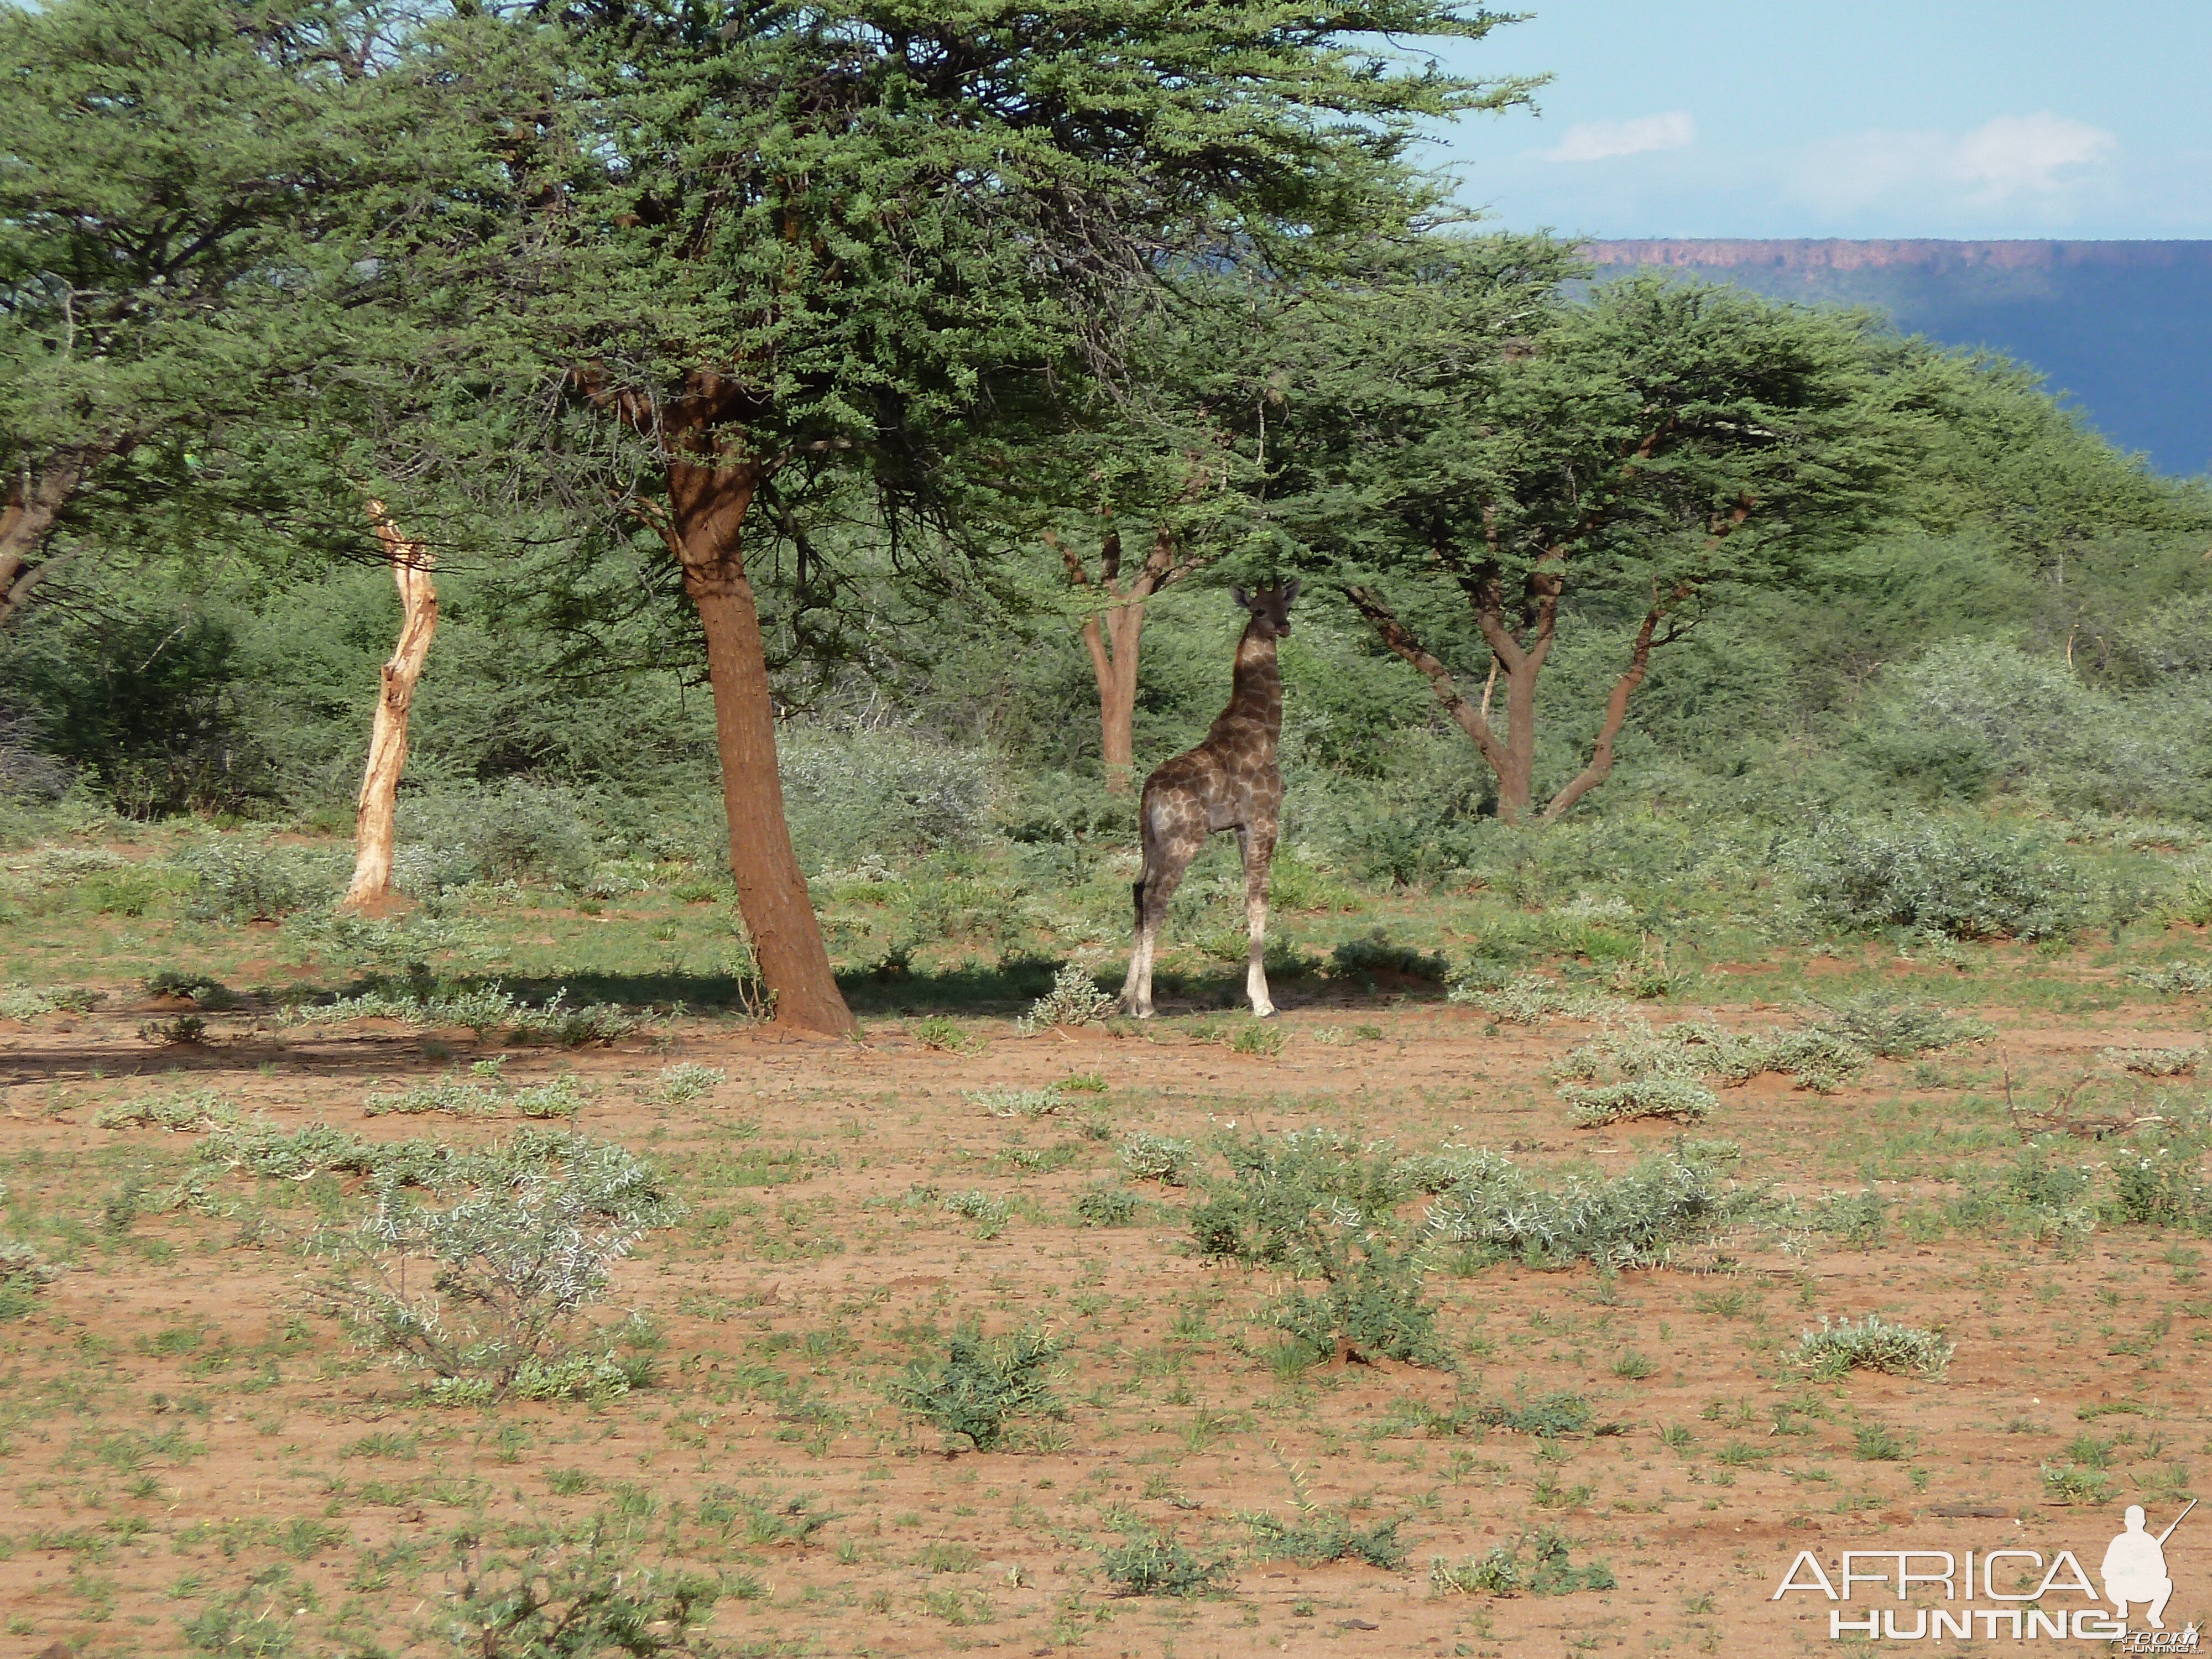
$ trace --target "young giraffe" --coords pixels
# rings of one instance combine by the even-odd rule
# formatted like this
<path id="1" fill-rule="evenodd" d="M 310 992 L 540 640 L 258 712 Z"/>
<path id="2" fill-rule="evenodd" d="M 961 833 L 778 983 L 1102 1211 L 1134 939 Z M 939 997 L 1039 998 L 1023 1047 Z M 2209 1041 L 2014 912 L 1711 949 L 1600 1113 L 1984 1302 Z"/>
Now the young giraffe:
<path id="1" fill-rule="evenodd" d="M 1135 947 L 1120 1001 L 1125 1012 L 1142 1019 L 1153 1016 L 1152 979 L 1155 944 L 1170 900 L 1209 834 L 1233 828 L 1237 831 L 1245 872 L 1249 942 L 1247 992 L 1255 1018 L 1274 1015 L 1262 963 L 1270 866 L 1277 837 L 1283 787 L 1277 756 L 1283 705 L 1276 641 L 1290 629 L 1289 611 L 1300 586 L 1294 580 L 1254 592 L 1232 586 L 1232 597 L 1251 614 L 1236 653 L 1231 699 L 1200 744 L 1163 763 L 1146 779 L 1139 805 L 1144 870 L 1133 890 L 1136 916 Z"/>

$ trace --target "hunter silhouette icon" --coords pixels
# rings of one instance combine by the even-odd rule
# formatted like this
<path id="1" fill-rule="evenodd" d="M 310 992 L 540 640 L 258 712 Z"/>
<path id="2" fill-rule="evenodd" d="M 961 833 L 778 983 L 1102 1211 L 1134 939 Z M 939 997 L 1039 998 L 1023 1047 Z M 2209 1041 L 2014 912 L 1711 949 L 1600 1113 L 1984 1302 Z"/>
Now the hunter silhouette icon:
<path id="1" fill-rule="evenodd" d="M 2142 1506 L 2129 1506 L 2124 1516 L 2124 1530 L 2111 1540 L 2100 1569 L 2108 1599 L 2113 1603 L 2122 1622 L 2127 1620 L 2130 1602 L 2147 1602 L 2147 1620 L 2152 1629 L 2163 1629 L 2162 1613 L 2172 1591 L 2172 1582 L 2166 1569 L 2162 1545 L 2196 1504 L 2193 1499 L 2165 1530 L 2154 1537 L 2145 1530 L 2146 1515 Z"/>

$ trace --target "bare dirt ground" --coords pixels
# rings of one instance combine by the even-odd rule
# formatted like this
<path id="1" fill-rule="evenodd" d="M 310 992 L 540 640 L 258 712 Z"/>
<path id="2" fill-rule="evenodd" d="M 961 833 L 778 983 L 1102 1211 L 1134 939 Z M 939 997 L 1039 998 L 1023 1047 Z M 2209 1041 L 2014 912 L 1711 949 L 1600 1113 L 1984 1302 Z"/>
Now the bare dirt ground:
<path id="1" fill-rule="evenodd" d="M 980 1048 L 939 1053 L 885 1021 L 860 1046 L 790 1042 L 728 1023 L 676 1020 L 652 1043 L 511 1053 L 509 1083 L 574 1072 L 589 1095 L 576 1127 L 654 1158 L 690 1211 L 620 1267 L 608 1308 L 649 1318 L 659 1382 L 608 1401 L 439 1408 L 302 1306 L 300 1239 L 358 1183 L 225 1178 L 232 1215 L 141 1212 L 190 1159 L 191 1136 L 94 1126 L 98 1107 L 168 1089 L 210 1088 L 290 1127 L 319 1119 L 367 1135 L 489 1139 L 513 1121 L 363 1115 L 364 1097 L 486 1054 L 466 1036 L 357 1026 L 283 1031 L 220 1018 L 207 1044 L 162 1048 L 137 1034 L 142 1011 L 0 1027 L 0 1140 L 12 1212 L 75 1217 L 78 1260 L 0 1334 L 0 1439 L 10 1513 L 0 1519 L 0 1650 L 88 1654 L 443 1652 L 446 1599 L 513 1526 L 603 1518 L 638 1559 L 703 1565 L 725 1576 L 708 1638 L 724 1652 L 910 1655 L 998 1649 L 1035 1654 L 1796 1652 L 1831 1649 L 1827 1600 L 1771 1596 L 1801 1549 L 1835 1576 L 1841 1551 L 2073 1551 L 2092 1576 L 2128 1502 L 2165 1526 L 2208 1454 L 2204 1371 L 2212 1310 L 2194 1242 L 2135 1227 L 2066 1244 L 2021 1225 L 1965 1233 L 1931 1219 L 1966 1164 L 2017 1151 L 2002 1090 L 2046 1098 L 2107 1044 L 2185 1041 L 2130 1016 L 2067 1018 L 1992 1006 L 1993 1043 L 1875 1070 L 1827 1097 L 1771 1076 L 1731 1090 L 1699 1134 L 1736 1143 L 1735 1178 L 1805 1200 L 1873 1188 L 1891 1204 L 1859 1238 L 1770 1228 L 1720 1240 L 1685 1267 L 1629 1273 L 1438 1264 L 1427 1280 L 1455 1366 L 1269 1364 L 1276 1276 L 1199 1259 L 1181 1217 L 1189 1193 L 1149 1185 L 1134 1226 L 1078 1225 L 1074 1200 L 1117 1172 L 1116 1144 L 1136 1130 L 1191 1139 L 1328 1125 L 1414 1149 L 1487 1146 L 1542 1170 L 1579 1160 L 1614 1171 L 1675 1139 L 1670 1125 L 1575 1131 L 1542 1070 L 1589 1028 L 1494 1026 L 1476 1011 L 1430 1005 L 1290 1012 L 1279 1055 L 1243 1055 L 1179 1021 L 1122 1036 L 1084 1030 L 1018 1039 L 1009 1021 L 964 1021 Z M 1064 1416 L 1023 1424 L 1017 1449 L 949 1455 L 888 1385 L 963 1320 L 1060 1334 Z M 1947 1332 L 1958 1349 L 1942 1381 L 1863 1372 L 1817 1383 L 1787 1361 L 1802 1328 L 1869 1312 Z M 1430 1574 L 1542 1529 L 1610 1570 L 1614 1586 L 1551 1595 L 1442 1593 Z M 1401 1516 L 1399 1568 L 1261 1559 L 1248 1512 L 1295 1517 L 1301 1502 L 1365 1522 Z M 1135 1525 L 1231 1564 L 1224 1589 L 1189 1598 L 1114 1595 L 1099 1561 Z M 2212 1615 L 2212 1519 L 2200 1510 L 2170 1540 L 2171 1626 Z M 1476 1407 L 1561 1392 L 1586 1401 L 1597 1431 L 1546 1438 L 1483 1426 Z M 1089 1075 L 1084 1114 L 1001 1120 L 966 1094 Z M 722 1068 L 727 1080 L 684 1104 L 657 1104 L 653 1079 L 678 1061 Z M 997 1237 L 940 1201 L 973 1188 L 1011 1206 Z M 1994 1588 L 2033 1587 L 2027 1557 L 2007 1557 Z M 1954 1650 L 2019 1650 L 2001 1624 Z M 1944 1604 L 1870 1601 L 1863 1583 L 1846 1614 Z M 827 1524 L 776 1530 L 795 1499 Z"/>

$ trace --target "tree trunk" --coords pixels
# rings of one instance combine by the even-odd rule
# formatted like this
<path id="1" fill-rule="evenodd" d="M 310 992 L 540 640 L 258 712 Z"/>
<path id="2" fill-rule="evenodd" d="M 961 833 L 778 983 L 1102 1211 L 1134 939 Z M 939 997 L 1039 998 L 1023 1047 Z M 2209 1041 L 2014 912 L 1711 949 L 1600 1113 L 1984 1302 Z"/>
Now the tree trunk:
<path id="1" fill-rule="evenodd" d="M 1102 752 L 1105 786 L 1110 793 L 1127 794 L 1134 787 L 1133 714 L 1138 688 L 1140 638 L 1145 619 L 1145 599 L 1137 597 L 1086 620 L 1083 634 L 1099 694 Z"/>
<path id="2" fill-rule="evenodd" d="M 4 506 L 0 507 L 0 629 L 9 626 L 19 616 L 31 592 L 50 567 L 41 556 L 46 539 L 82 478 L 84 465 L 75 455 L 64 454 L 35 472 L 27 464 L 9 487 Z"/>
<path id="3" fill-rule="evenodd" d="M 372 499 L 367 504 L 376 534 L 386 550 L 402 605 L 402 623 L 394 653 L 382 668 L 380 696 L 374 716 L 369 751 L 358 802 L 356 868 L 341 907 L 354 909 L 374 908 L 389 899 L 395 830 L 396 793 L 408 751 L 410 702 L 435 630 L 438 610 L 432 574 L 434 557 L 425 544 L 406 540 L 391 520 L 382 501 Z"/>
<path id="4" fill-rule="evenodd" d="M 831 1036 L 854 1036 L 859 1029 L 838 988 L 785 818 L 777 761 L 773 708 L 759 618 L 742 558 L 740 533 L 761 475 L 750 466 L 672 460 L 668 467 L 671 522 L 664 533 L 682 567 L 685 588 L 697 607 L 705 638 L 733 872 L 740 908 L 766 987 L 775 999 L 776 1025 Z"/>

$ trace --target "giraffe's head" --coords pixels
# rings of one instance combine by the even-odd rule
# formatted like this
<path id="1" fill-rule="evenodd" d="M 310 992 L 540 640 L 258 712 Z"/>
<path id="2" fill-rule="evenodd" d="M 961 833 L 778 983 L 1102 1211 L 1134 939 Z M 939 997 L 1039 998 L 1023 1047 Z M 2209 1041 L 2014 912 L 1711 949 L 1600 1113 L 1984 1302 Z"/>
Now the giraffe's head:
<path id="1" fill-rule="evenodd" d="M 1261 638 L 1273 638 L 1286 635 L 1291 629 L 1290 610 L 1299 592 L 1300 581 L 1295 579 L 1249 591 L 1239 586 L 1232 586 L 1231 592 L 1237 604 L 1249 611 L 1254 627 Z"/>

